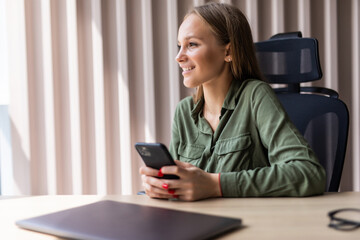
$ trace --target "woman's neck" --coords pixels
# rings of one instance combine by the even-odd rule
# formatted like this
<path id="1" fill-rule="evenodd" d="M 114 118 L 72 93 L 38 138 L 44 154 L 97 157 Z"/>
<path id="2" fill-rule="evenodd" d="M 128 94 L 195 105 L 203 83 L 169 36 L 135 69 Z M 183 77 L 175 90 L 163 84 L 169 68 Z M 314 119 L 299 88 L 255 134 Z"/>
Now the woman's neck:
<path id="1" fill-rule="evenodd" d="M 220 121 L 221 109 L 226 96 L 230 87 L 232 80 L 232 76 L 231 78 L 227 78 L 222 81 L 215 81 L 211 83 L 203 84 L 204 101 L 203 114 L 204 117 L 212 128 L 214 133 Z"/>
<path id="2" fill-rule="evenodd" d="M 204 98 L 205 102 L 204 106 L 204 110 L 207 111 L 212 114 L 220 114 L 223 103 L 230 87 L 232 80 L 232 78 L 227 78 L 227 79 L 209 84 L 204 84 L 203 87 Z"/>

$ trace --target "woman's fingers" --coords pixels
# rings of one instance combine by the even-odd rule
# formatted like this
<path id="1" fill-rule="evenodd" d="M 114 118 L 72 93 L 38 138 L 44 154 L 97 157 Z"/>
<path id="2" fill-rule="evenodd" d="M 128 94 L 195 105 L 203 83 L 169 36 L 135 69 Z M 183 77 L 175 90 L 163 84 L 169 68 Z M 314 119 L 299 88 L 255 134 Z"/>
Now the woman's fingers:
<path id="1" fill-rule="evenodd" d="M 162 168 L 159 170 L 155 169 L 145 166 L 140 167 L 139 169 L 139 173 L 143 175 L 151 176 L 155 176 L 161 177 L 165 174 L 174 174 L 180 176 L 177 174 L 181 174 L 186 172 L 185 171 L 181 171 L 184 169 L 194 167 L 194 166 L 188 163 L 183 162 L 176 160 L 175 161 L 177 165 L 175 166 L 166 166 Z"/>
<path id="2" fill-rule="evenodd" d="M 168 191 L 169 190 L 167 190 L 160 188 L 157 187 L 147 183 L 144 183 L 144 189 L 147 194 L 151 196 L 157 195 L 162 196 L 164 196 L 168 198 L 172 196 L 171 195 Z"/>
<path id="3" fill-rule="evenodd" d="M 191 169 L 195 168 L 197 168 L 192 165 L 187 163 L 186 164 L 182 164 L 181 162 L 181 164 L 174 166 L 175 165 L 169 166 L 165 166 L 161 168 L 161 172 L 164 174 L 171 175 L 175 175 L 179 177 L 180 179 L 185 178 L 191 173 Z"/>
<path id="4" fill-rule="evenodd" d="M 144 166 L 143 166 L 139 168 L 139 173 L 143 175 L 152 176 L 159 176 L 159 170 Z"/>
<path id="5" fill-rule="evenodd" d="M 157 190 L 157 192 L 159 192 L 165 189 L 162 187 L 163 183 L 160 180 L 151 176 L 143 175 L 142 178 L 144 185 L 145 188 L 146 186 L 148 191 L 153 191 Z"/>
<path id="6" fill-rule="evenodd" d="M 173 192 L 174 190 L 169 187 L 171 181 L 166 182 L 168 181 L 160 180 L 160 179 L 149 176 L 143 175 L 142 180 L 145 192 L 150 196 L 153 197 L 170 198 L 174 196 Z M 171 185 L 175 185 L 173 184 L 171 183 Z"/>
<path id="7" fill-rule="evenodd" d="M 186 162 L 182 162 L 178 160 L 174 160 L 177 165 L 178 166 L 184 168 L 188 168 L 193 167 L 195 166 L 191 164 Z"/>
<path id="8" fill-rule="evenodd" d="M 152 198 L 162 198 L 167 199 L 172 198 L 173 195 L 169 194 L 170 193 L 165 193 L 153 191 L 148 191 L 146 187 L 145 186 L 145 191 L 148 196 Z"/>

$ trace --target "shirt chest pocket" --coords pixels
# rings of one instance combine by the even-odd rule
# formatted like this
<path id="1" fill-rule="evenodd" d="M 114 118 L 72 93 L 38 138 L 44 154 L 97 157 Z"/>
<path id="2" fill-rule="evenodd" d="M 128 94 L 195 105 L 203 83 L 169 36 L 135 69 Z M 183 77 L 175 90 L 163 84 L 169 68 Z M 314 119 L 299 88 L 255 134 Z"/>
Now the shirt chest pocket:
<path id="1" fill-rule="evenodd" d="M 239 151 L 244 150 L 250 147 L 251 143 L 251 139 L 250 134 L 246 134 L 241 136 L 225 139 L 220 140 L 216 143 L 215 150 L 214 148 L 215 153 L 219 155 L 223 155 Z"/>
<path id="2" fill-rule="evenodd" d="M 217 156 L 218 160 L 218 170 L 225 171 L 236 171 L 244 169 L 247 169 L 250 163 L 251 155 L 251 148 L 252 142 L 250 133 L 231 138 L 219 140 L 215 146 L 214 152 Z"/>
<path id="3" fill-rule="evenodd" d="M 188 162 L 194 164 L 199 161 L 205 149 L 205 146 L 188 144 L 180 144 L 178 150 L 178 154 L 180 158 L 179 160 L 181 161 Z"/>

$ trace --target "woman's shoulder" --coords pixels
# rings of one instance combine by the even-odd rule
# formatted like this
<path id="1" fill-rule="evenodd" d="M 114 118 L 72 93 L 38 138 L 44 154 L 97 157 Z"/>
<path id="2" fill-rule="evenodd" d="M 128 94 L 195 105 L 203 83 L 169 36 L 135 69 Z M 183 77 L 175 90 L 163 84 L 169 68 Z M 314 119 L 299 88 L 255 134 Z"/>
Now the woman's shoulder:
<path id="1" fill-rule="evenodd" d="M 194 101 L 192 96 L 188 96 L 184 98 L 179 101 L 178 106 L 183 106 L 183 107 L 187 106 L 188 107 L 192 107 L 194 105 Z"/>
<path id="2" fill-rule="evenodd" d="M 246 88 L 250 89 L 263 88 L 269 88 L 269 87 L 271 88 L 269 84 L 266 82 L 262 80 L 256 79 L 246 79 L 243 83 L 246 87 Z"/>
<path id="3" fill-rule="evenodd" d="M 244 92 L 248 93 L 246 94 L 254 95 L 267 93 L 273 94 L 273 90 L 271 86 L 266 82 L 261 80 L 255 79 L 248 79 L 243 82 L 244 86 Z"/>
<path id="4" fill-rule="evenodd" d="M 194 101 L 192 96 L 188 96 L 179 101 L 179 103 L 177 105 L 177 111 L 188 111 L 193 109 L 194 105 Z"/>

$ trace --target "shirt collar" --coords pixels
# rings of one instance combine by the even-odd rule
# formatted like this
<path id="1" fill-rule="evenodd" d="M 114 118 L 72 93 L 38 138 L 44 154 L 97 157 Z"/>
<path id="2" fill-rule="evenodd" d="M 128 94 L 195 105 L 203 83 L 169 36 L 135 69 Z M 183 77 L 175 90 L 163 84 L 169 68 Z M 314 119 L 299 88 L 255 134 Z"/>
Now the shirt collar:
<path id="1" fill-rule="evenodd" d="M 201 114 L 204 103 L 204 99 L 202 96 L 201 98 L 194 106 L 191 112 L 191 116 L 193 119 L 196 125 L 196 122 L 197 124 L 199 117 L 200 119 L 200 114 Z"/>
<path id="2" fill-rule="evenodd" d="M 238 91 L 240 87 L 242 82 L 239 80 L 233 79 L 230 87 L 224 101 L 222 108 L 222 112 L 223 110 L 223 109 L 230 110 L 231 110 L 235 109 L 237 101 Z"/>

